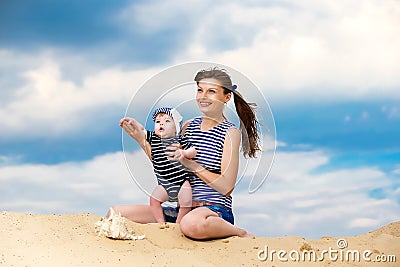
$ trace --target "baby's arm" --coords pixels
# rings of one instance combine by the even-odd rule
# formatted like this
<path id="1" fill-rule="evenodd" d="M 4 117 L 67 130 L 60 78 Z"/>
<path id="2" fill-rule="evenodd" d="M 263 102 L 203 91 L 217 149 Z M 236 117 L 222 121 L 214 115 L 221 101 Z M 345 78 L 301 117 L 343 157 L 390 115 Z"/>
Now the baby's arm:
<path id="1" fill-rule="evenodd" d="M 144 128 L 140 123 L 133 119 L 128 117 L 127 117 L 120 119 L 120 126 L 133 138 L 140 144 L 145 138 L 145 132 Z"/>
<path id="2" fill-rule="evenodd" d="M 133 119 L 128 117 L 127 117 L 120 119 L 120 125 L 132 138 L 138 142 L 138 143 L 146 153 L 149 158 L 151 158 L 150 150 L 151 151 L 150 145 L 146 140 L 146 132 L 144 128 L 140 123 Z"/>
<path id="3" fill-rule="evenodd" d="M 193 146 L 185 150 L 181 150 L 182 154 L 185 158 L 191 159 L 195 157 L 197 153 L 196 149 Z"/>

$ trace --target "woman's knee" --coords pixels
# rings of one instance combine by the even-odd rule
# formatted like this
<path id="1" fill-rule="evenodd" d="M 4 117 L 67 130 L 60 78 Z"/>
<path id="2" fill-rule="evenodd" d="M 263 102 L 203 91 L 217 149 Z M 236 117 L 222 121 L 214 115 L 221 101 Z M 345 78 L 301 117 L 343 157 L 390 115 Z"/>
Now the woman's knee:
<path id="1" fill-rule="evenodd" d="M 204 238 L 207 229 L 206 222 L 203 218 L 198 218 L 197 216 L 193 216 L 193 215 L 189 213 L 183 217 L 180 223 L 180 229 L 182 233 L 186 236 L 191 238 L 198 239 Z"/>
<path id="2" fill-rule="evenodd" d="M 188 237 L 195 238 L 199 235 L 199 222 L 195 222 L 195 221 L 191 219 L 189 214 L 185 215 L 180 222 L 180 229 L 183 234 Z"/>

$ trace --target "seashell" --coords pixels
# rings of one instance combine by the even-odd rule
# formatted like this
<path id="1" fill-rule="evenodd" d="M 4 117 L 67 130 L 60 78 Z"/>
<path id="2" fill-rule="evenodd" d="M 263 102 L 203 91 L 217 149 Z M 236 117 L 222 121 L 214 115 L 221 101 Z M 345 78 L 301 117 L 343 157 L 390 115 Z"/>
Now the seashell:
<path id="1" fill-rule="evenodd" d="M 110 209 L 110 216 L 107 218 L 102 217 L 95 225 L 95 230 L 98 236 L 105 236 L 112 239 L 125 240 L 139 240 L 144 239 L 145 235 L 139 235 L 141 236 L 134 235 L 134 233 L 128 229 L 127 223 L 127 219 L 121 216 L 120 212 L 116 213 L 111 207 Z"/>

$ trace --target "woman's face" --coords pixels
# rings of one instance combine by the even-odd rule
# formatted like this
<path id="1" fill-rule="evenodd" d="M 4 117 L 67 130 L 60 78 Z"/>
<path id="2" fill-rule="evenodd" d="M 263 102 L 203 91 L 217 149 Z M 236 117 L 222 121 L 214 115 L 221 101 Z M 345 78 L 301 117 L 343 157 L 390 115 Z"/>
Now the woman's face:
<path id="1" fill-rule="evenodd" d="M 230 100 L 231 94 L 224 94 L 224 90 L 222 86 L 218 85 L 221 83 L 217 80 L 212 78 L 205 78 L 198 82 L 196 98 L 197 103 L 201 112 L 206 115 L 210 117 L 214 117 L 222 115 L 223 108 L 225 103 Z"/>

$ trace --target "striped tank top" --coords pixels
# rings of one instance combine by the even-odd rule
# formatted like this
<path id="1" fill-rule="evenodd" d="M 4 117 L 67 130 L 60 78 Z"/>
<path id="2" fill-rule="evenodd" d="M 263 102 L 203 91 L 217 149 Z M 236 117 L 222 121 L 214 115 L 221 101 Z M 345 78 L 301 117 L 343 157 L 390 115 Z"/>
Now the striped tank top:
<path id="1" fill-rule="evenodd" d="M 202 121 L 202 117 L 196 118 L 191 121 L 186 129 L 185 134 L 196 149 L 197 150 L 197 154 L 194 160 L 208 170 L 214 173 L 221 174 L 221 163 L 224 143 L 227 130 L 233 127 L 235 127 L 233 123 L 225 121 L 216 126 L 208 131 L 203 131 L 199 128 Z M 190 182 L 192 187 L 192 196 L 194 200 L 206 201 L 225 206 L 230 209 L 232 208 L 232 197 L 223 195 L 208 185 L 194 174 L 191 174 Z"/>
<path id="2" fill-rule="evenodd" d="M 169 160 L 166 154 L 166 147 L 170 146 L 171 144 L 178 143 L 182 146 L 183 149 L 187 149 L 193 146 L 189 141 L 188 143 L 187 137 L 183 136 L 178 136 L 170 138 L 161 138 L 156 135 L 154 131 L 147 131 L 146 135 L 146 139 L 149 143 L 151 147 L 151 151 L 152 161 L 154 172 L 157 178 L 158 184 L 163 186 L 167 192 L 169 197 L 169 201 L 174 202 L 178 202 L 178 194 L 181 187 L 185 180 L 189 180 L 189 173 L 186 168 L 177 161 L 173 161 Z"/>

